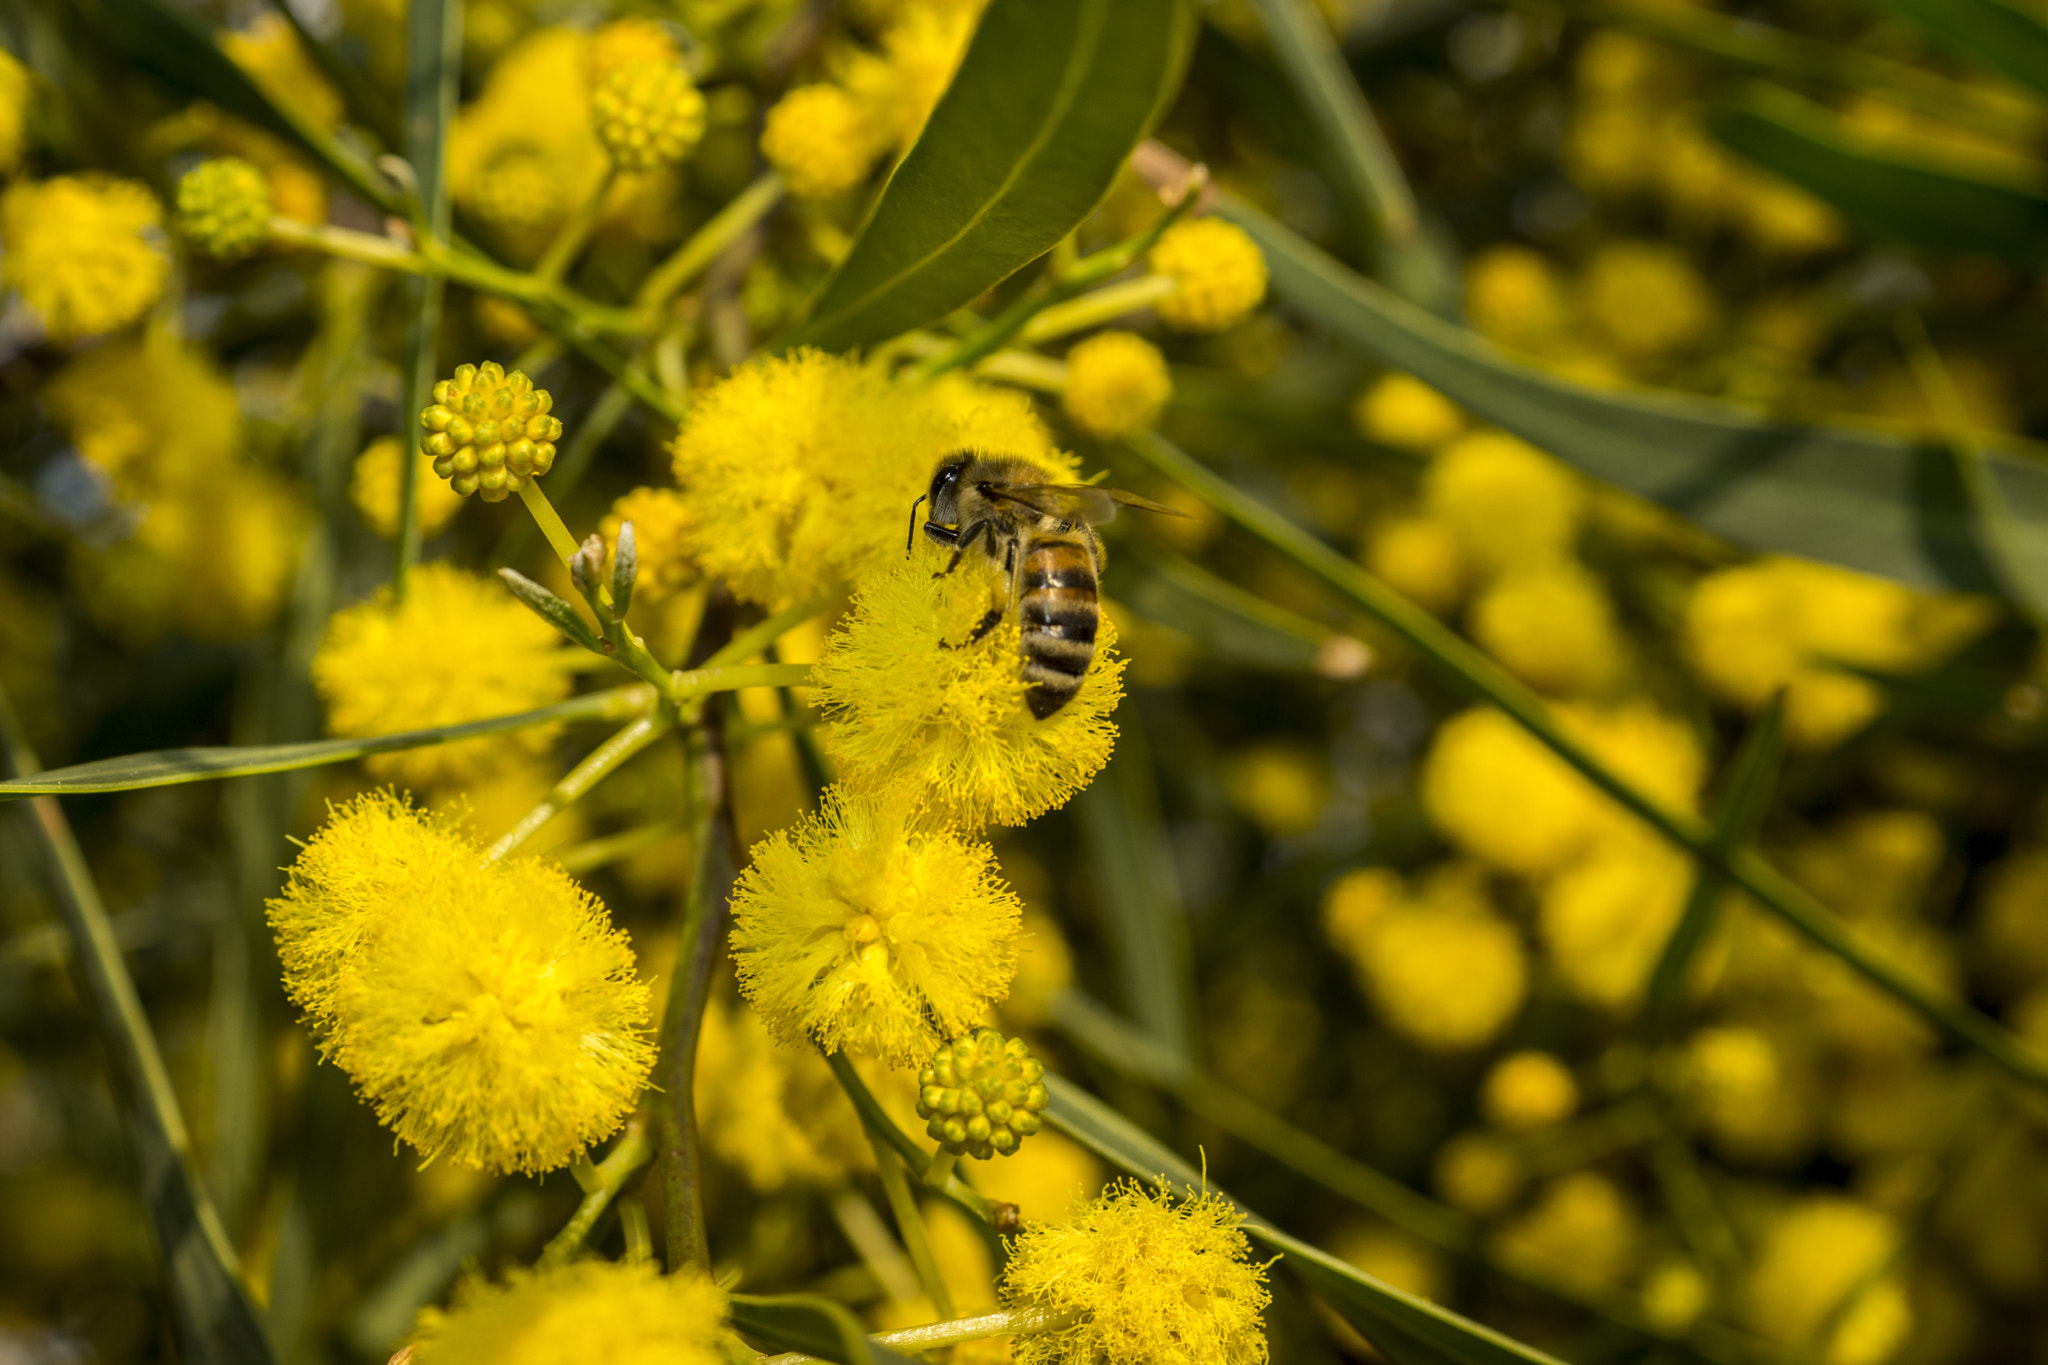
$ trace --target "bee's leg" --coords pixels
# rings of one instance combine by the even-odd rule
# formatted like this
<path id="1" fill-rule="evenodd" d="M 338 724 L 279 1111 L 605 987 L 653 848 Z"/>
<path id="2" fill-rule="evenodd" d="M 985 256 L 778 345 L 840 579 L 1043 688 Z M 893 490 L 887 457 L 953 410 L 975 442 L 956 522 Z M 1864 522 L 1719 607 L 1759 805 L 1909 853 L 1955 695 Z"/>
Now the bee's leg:
<path id="1" fill-rule="evenodd" d="M 933 573 L 934 578 L 950 575 L 959 565 L 964 555 L 978 537 L 993 534 L 993 529 L 989 521 L 984 519 L 962 528 L 957 534 L 956 547 L 945 569 Z"/>
<path id="2" fill-rule="evenodd" d="M 990 608 L 970 635 L 966 643 L 971 645 L 980 641 L 996 626 L 1002 621 L 1005 613 L 1001 608 Z"/>

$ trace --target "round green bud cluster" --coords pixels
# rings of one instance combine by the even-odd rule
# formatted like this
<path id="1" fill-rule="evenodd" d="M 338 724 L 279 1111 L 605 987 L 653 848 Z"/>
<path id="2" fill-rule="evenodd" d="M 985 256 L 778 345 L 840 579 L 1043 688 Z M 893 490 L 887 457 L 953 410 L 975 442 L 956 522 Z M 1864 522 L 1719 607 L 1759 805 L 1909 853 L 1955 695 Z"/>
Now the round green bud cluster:
<path id="1" fill-rule="evenodd" d="M 982 1159 L 1015 1153 L 1024 1138 L 1038 1132 L 1051 1097 L 1043 1081 L 1045 1069 L 1020 1038 L 1006 1041 L 998 1032 L 984 1028 L 943 1045 L 919 1075 L 918 1115 L 928 1120 L 927 1133 L 949 1151 Z"/>
<path id="2" fill-rule="evenodd" d="M 706 122 L 705 99 L 679 63 L 642 60 L 617 67 L 606 74 L 592 96 L 592 118 L 598 138 L 621 171 L 642 172 L 681 160 L 700 141 Z"/>
<path id="3" fill-rule="evenodd" d="M 456 368 L 453 378 L 436 383 L 433 403 L 421 412 L 421 423 L 430 433 L 421 444 L 437 475 L 449 479 L 457 494 L 480 492 L 485 501 L 496 502 L 551 469 L 563 424 L 549 413 L 553 399 L 518 370 L 507 374 L 496 362 L 487 362 L 481 367 L 465 364 Z"/>
<path id="4" fill-rule="evenodd" d="M 262 171 L 247 161 L 229 156 L 207 160 L 181 178 L 177 188 L 176 221 L 181 235 L 208 254 L 226 261 L 251 255 L 269 239 L 272 207 L 269 183 Z"/>

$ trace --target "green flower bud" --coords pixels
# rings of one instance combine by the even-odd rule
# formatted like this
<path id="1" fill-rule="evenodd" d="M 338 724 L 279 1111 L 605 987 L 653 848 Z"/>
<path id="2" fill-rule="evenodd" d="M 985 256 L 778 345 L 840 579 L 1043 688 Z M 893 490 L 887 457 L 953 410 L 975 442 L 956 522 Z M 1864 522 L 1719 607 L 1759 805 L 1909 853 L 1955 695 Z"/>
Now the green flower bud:
<path id="1" fill-rule="evenodd" d="M 421 412 L 421 424 L 429 431 L 421 446 L 439 476 L 448 479 L 457 494 L 480 493 L 485 501 L 497 502 L 551 469 L 563 426 L 550 412 L 552 395 L 536 388 L 522 372 L 507 373 L 493 361 L 480 366 L 459 365 L 452 379 L 436 383 L 433 404 Z"/>
<path id="2" fill-rule="evenodd" d="M 943 1045 L 919 1075 L 918 1115 L 928 1120 L 927 1133 L 949 1151 L 987 1159 L 996 1154 L 1009 1155 L 1042 1126 L 1041 1114 L 1051 1102 L 1042 1063 L 1031 1057 L 1023 1039 L 1005 1040 L 998 1032 L 984 1028 Z"/>
<path id="3" fill-rule="evenodd" d="M 272 207 L 268 180 L 257 167 L 239 158 L 226 157 L 207 160 L 181 178 L 177 189 L 176 222 L 182 236 L 208 254 L 227 261 L 251 255 L 269 239 Z"/>
<path id="4" fill-rule="evenodd" d="M 642 172 L 681 160 L 699 142 L 705 127 L 705 100 L 683 68 L 672 62 L 635 61 L 608 71 L 592 96 L 593 121 L 598 138 L 621 171 Z"/>

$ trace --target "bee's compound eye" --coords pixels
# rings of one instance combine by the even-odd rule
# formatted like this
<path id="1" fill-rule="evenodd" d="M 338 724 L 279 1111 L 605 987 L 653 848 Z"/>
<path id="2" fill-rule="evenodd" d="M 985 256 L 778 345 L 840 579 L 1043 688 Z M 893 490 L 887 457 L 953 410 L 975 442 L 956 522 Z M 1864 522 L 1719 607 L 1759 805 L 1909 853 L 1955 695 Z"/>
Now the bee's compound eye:
<path id="1" fill-rule="evenodd" d="M 936 508 L 943 496 L 956 486 L 969 461 L 962 459 L 949 461 L 940 465 L 935 472 L 927 495 Z"/>

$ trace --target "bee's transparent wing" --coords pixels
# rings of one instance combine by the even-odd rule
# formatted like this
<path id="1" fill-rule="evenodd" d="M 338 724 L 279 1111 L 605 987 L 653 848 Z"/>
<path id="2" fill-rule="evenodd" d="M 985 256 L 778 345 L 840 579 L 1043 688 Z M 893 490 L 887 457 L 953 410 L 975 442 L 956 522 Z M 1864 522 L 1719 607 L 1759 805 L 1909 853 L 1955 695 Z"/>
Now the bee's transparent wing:
<path id="1" fill-rule="evenodd" d="M 1125 491 L 1078 484 L 1061 485 L 1016 485 L 988 490 L 992 496 L 1026 507 L 1042 515 L 1097 525 L 1114 520 L 1120 504 L 1172 516 L 1186 516 L 1182 512 Z"/>

